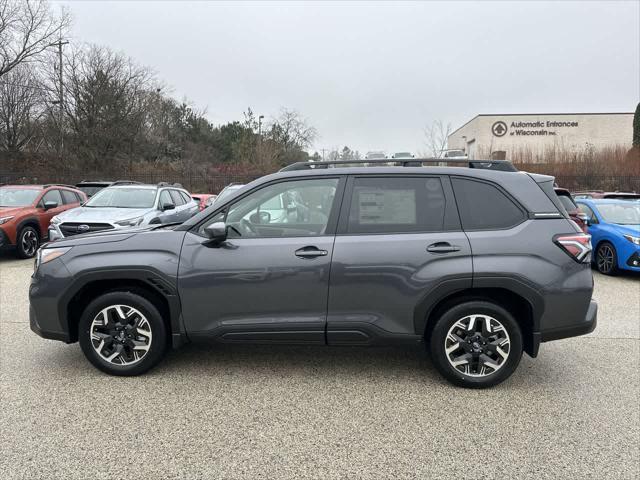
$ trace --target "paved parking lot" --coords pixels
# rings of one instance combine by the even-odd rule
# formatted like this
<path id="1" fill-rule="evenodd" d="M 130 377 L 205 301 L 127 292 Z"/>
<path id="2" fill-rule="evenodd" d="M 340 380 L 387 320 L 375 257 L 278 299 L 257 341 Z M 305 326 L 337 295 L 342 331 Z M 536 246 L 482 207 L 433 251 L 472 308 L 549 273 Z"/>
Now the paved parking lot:
<path id="1" fill-rule="evenodd" d="M 589 336 L 543 344 L 537 360 L 524 356 L 518 371 L 506 383 L 485 392 L 456 389 L 440 379 L 421 349 L 223 346 L 210 348 L 189 346 L 174 352 L 157 369 L 139 378 L 115 378 L 99 373 L 84 360 L 79 347 L 41 339 L 29 331 L 27 293 L 33 263 L 0 256 L 0 475 L 3 479 L 70 478 L 454 478 L 639 478 L 640 456 L 640 277 L 610 278 L 596 275 L 596 297 L 600 305 L 599 328 Z"/>

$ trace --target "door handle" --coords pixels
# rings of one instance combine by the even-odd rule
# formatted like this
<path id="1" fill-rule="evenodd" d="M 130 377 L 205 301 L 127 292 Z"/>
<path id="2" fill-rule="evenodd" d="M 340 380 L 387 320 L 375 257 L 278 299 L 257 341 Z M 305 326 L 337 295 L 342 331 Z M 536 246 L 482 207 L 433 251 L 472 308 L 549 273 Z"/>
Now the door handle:
<path id="1" fill-rule="evenodd" d="M 453 245 L 447 242 L 438 242 L 432 244 L 427 247 L 427 251 L 433 253 L 450 253 L 460 251 L 460 247 Z"/>
<path id="2" fill-rule="evenodd" d="M 327 250 L 321 250 L 314 246 L 308 246 L 299 249 L 295 251 L 295 255 L 300 258 L 313 258 L 321 256 L 325 256 L 329 254 Z"/>

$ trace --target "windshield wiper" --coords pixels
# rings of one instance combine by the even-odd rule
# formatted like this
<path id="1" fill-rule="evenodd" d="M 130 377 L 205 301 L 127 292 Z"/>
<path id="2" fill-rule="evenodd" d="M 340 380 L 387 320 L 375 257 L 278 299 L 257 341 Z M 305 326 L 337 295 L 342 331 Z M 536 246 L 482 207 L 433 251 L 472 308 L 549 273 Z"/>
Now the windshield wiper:
<path id="1" fill-rule="evenodd" d="M 160 224 L 153 227 L 152 230 L 154 230 L 165 227 L 181 225 L 185 222 L 172 222 L 170 223 Z"/>

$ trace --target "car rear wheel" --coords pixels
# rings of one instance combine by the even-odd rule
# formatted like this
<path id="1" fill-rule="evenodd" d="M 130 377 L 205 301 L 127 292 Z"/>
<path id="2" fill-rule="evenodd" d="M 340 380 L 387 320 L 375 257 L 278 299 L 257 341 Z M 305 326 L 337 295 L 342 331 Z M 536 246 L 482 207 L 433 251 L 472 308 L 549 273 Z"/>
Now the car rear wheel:
<path id="1" fill-rule="evenodd" d="M 79 327 L 79 341 L 84 354 L 91 363 L 100 370 L 113 375 L 126 376 L 138 375 L 145 372 L 157 364 L 163 357 L 167 347 L 167 332 L 165 324 L 157 308 L 145 298 L 136 294 L 122 291 L 108 293 L 97 298 L 88 305 L 81 317 Z"/>
<path id="2" fill-rule="evenodd" d="M 430 338 L 430 351 L 433 362 L 438 371 L 453 384 L 469 388 L 484 388 L 496 385 L 508 378 L 516 370 L 522 355 L 522 336 L 519 326 L 511 314 L 503 308 L 493 303 L 482 301 L 470 301 L 458 305 L 445 312 L 436 322 Z"/>
<path id="3" fill-rule="evenodd" d="M 30 226 L 25 226 L 18 233 L 16 245 L 17 257 L 25 259 L 34 257 L 38 249 L 40 240 L 39 235 L 36 229 Z"/>
<path id="4" fill-rule="evenodd" d="M 618 270 L 618 263 L 617 254 L 614 246 L 608 242 L 603 242 L 598 247 L 596 254 L 596 266 L 599 272 L 608 275 L 615 275 Z"/>

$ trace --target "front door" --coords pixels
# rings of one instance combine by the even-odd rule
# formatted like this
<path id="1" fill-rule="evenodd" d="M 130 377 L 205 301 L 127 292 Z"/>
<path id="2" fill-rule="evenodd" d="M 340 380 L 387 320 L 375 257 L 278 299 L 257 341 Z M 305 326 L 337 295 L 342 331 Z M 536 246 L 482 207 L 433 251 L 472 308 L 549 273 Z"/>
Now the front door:
<path id="1" fill-rule="evenodd" d="M 348 182 L 334 248 L 329 297 L 327 337 L 328 344 L 362 343 L 418 341 L 424 332 L 425 312 L 421 309 L 430 296 L 436 297 L 443 287 L 459 290 L 472 287 L 472 259 L 469 241 L 461 228 L 448 176 L 396 176 L 378 177 L 369 175 L 352 178 Z"/>
<path id="2" fill-rule="evenodd" d="M 280 181 L 259 187 L 216 212 L 185 237 L 179 269 L 179 287 L 185 326 L 191 338 L 203 337 L 228 342 L 325 343 L 328 285 L 337 216 L 337 202 L 342 186 L 339 176 Z M 219 245 L 209 245 L 203 233 L 206 225 L 225 220 L 229 233 L 227 241 Z"/>

